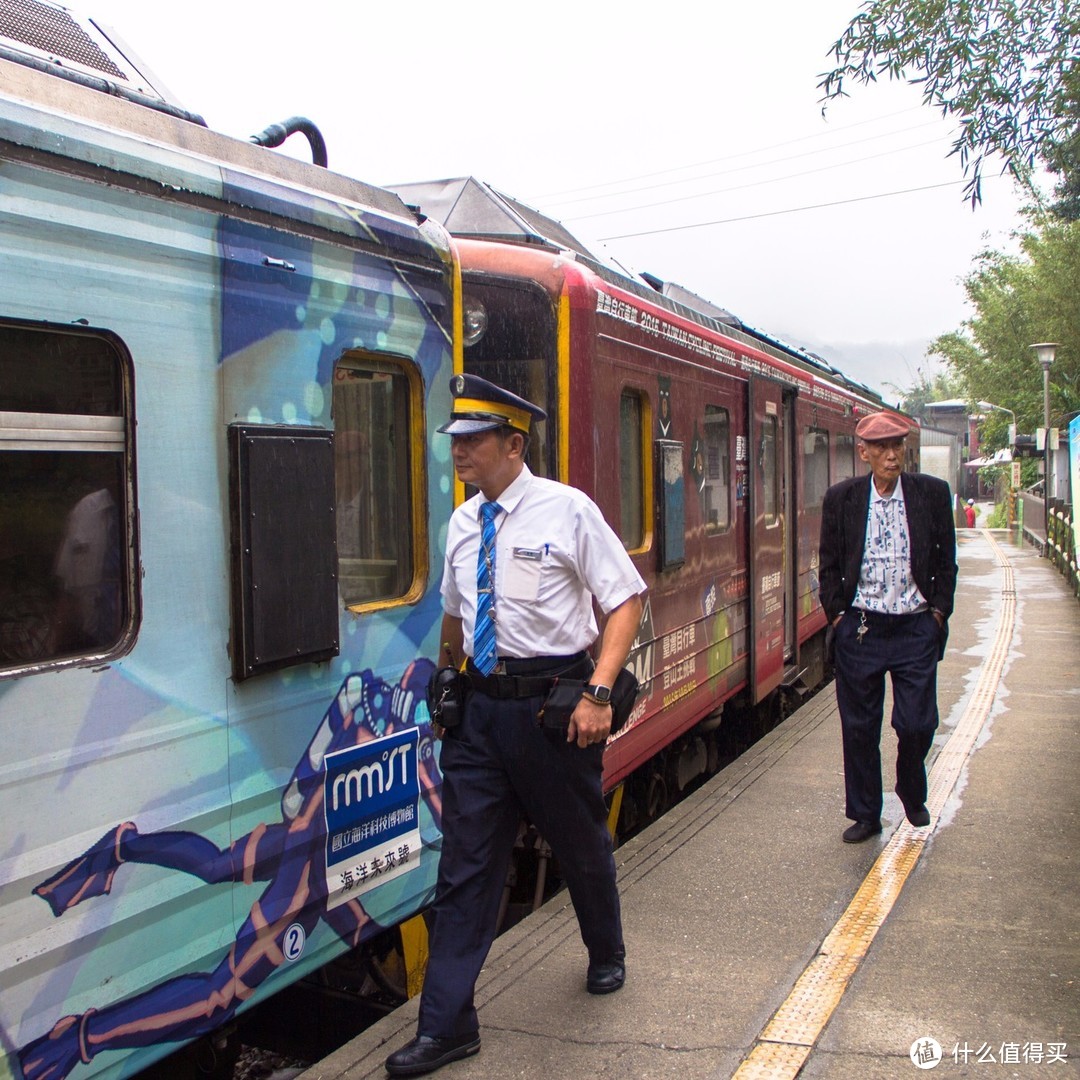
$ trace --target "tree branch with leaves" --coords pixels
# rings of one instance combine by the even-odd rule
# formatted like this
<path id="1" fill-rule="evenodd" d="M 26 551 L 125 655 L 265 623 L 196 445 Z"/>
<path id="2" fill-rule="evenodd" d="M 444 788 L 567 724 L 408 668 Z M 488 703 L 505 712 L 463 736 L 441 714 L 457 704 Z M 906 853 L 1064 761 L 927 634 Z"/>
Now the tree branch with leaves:
<path id="1" fill-rule="evenodd" d="M 824 105 L 846 95 L 850 83 L 868 85 L 883 77 L 920 86 L 924 101 L 960 123 L 959 131 L 950 154 L 958 154 L 967 182 L 963 191 L 973 207 L 981 201 L 983 168 L 988 158 L 997 155 L 1015 178 L 1030 189 L 1031 172 L 1036 162 L 1053 162 L 1056 149 L 1076 134 L 1078 122 L 1076 95 L 1069 90 L 1077 85 L 1076 59 L 1080 46 L 1080 0 L 871 0 L 863 6 L 831 50 L 837 67 L 821 76 Z"/>
<path id="2" fill-rule="evenodd" d="M 1051 425 L 1063 429 L 1080 408 L 1080 304 L 1080 222 L 1045 218 L 1021 235 L 1019 254 L 983 251 L 963 285 L 974 312 L 961 331 L 944 334 L 932 343 L 928 352 L 942 358 L 971 401 L 985 400 L 1013 411 L 1020 431 L 1032 433 L 1043 423 L 1043 385 L 1041 368 L 1031 345 L 1041 340 L 1060 343 L 1049 379 Z M 1004 422 L 997 416 L 987 423 L 992 445 L 1004 445 Z"/>

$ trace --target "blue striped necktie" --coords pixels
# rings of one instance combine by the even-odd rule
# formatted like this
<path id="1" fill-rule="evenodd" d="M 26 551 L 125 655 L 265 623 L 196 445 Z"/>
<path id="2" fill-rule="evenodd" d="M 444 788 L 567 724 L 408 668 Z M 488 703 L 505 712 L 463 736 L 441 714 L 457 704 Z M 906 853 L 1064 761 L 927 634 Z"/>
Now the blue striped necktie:
<path id="1" fill-rule="evenodd" d="M 483 521 L 477 567 L 477 606 L 473 640 L 473 663 L 482 674 L 487 675 L 493 671 L 497 663 L 497 653 L 495 636 L 494 581 L 496 538 L 495 518 L 502 508 L 497 502 L 485 502 L 481 507 Z"/>

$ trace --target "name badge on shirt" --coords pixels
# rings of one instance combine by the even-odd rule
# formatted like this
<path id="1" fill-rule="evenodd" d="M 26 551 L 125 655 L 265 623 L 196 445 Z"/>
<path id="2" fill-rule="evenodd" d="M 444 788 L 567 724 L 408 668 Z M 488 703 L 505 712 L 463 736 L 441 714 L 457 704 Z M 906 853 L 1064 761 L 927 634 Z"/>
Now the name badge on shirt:
<path id="1" fill-rule="evenodd" d="M 539 585 L 544 572 L 543 549 L 513 547 L 512 552 L 513 558 L 507 560 L 503 575 L 503 594 L 506 599 L 523 603 L 535 603 L 539 596 Z"/>

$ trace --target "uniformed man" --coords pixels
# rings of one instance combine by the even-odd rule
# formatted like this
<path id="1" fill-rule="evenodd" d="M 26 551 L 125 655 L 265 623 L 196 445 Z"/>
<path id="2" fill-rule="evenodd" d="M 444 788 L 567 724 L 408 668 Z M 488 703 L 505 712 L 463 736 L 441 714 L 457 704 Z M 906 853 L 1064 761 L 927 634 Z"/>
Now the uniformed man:
<path id="1" fill-rule="evenodd" d="M 525 462 L 532 421 L 546 418 L 541 408 L 474 375 L 452 378 L 452 420 L 439 430 L 449 435 L 457 478 L 480 491 L 456 510 L 449 524 L 442 591 L 444 612 L 441 642 L 455 666 L 463 665 L 471 687 L 460 725 L 445 732 L 442 748 L 444 838 L 431 927 L 430 953 L 420 1006 L 417 1037 L 385 1061 L 391 1076 L 416 1076 L 478 1051 L 480 1042 L 472 992 L 495 935 L 498 910 L 519 820 L 526 815 L 551 845 L 569 889 L 588 956 L 587 990 L 598 995 L 619 990 L 625 978 L 625 954 L 613 854 L 601 784 L 603 753 L 611 722 L 610 690 L 629 653 L 640 624 L 645 583 L 594 503 L 579 490 L 532 474 Z M 555 677 L 591 680 L 563 731 L 540 724 L 538 716 Z M 587 652 L 598 635 L 593 599 L 607 616 L 601 647 L 594 663 Z"/>
<path id="2" fill-rule="evenodd" d="M 886 673 L 891 677 L 893 692 L 892 725 L 898 736 L 895 790 L 913 827 L 929 826 L 925 761 L 937 726 L 936 669 L 944 652 L 957 575 L 952 497 L 947 483 L 930 475 L 903 473 L 908 421 L 885 411 L 866 415 L 856 426 L 857 449 L 870 474 L 842 481 L 828 490 L 823 501 L 819 556 L 820 600 L 832 627 L 838 705 L 842 728 L 847 817 L 854 822 L 842 834 L 843 842 L 859 843 L 882 832 L 883 792 L 880 746 Z"/>

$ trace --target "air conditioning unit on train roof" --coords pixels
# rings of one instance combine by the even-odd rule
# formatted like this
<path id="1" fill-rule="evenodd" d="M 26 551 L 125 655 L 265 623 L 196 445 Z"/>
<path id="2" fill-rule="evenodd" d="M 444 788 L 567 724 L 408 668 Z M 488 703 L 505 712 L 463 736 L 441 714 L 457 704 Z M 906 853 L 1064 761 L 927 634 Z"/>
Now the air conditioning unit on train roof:
<path id="1" fill-rule="evenodd" d="M 19 63 L 105 91 L 151 104 L 158 103 L 176 109 L 182 108 L 173 95 L 111 28 L 51 0 L 4 0 L 0 5 L 0 58 Z"/>

